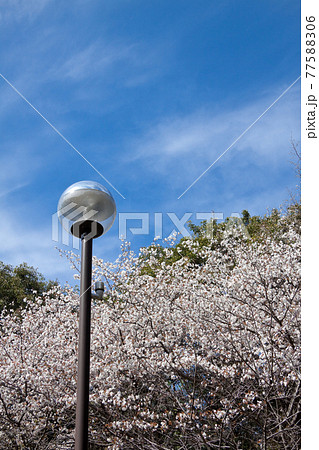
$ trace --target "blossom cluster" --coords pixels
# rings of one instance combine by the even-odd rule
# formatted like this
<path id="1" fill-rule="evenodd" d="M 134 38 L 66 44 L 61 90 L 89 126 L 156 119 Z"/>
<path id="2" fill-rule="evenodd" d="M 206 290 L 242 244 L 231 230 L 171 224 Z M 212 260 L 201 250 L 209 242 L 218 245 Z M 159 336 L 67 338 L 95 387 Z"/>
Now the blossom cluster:
<path id="1" fill-rule="evenodd" d="M 266 236 L 263 241 L 253 242 L 229 233 L 216 246 L 213 239 L 201 247 L 195 239 L 184 239 L 182 245 L 204 263 L 196 264 L 183 256 L 173 263 L 168 263 L 174 243 L 163 247 L 156 242 L 136 256 L 124 242 L 121 255 L 114 264 L 94 258 L 93 278 L 107 283 L 106 299 L 92 303 L 90 406 L 90 441 L 97 448 L 126 449 L 188 448 L 197 449 L 226 445 L 230 448 L 259 448 L 258 444 L 272 448 L 298 448 L 300 404 L 300 236 L 291 226 L 278 240 Z M 0 448 L 74 448 L 79 298 L 78 293 L 71 287 L 56 287 L 19 312 L 1 317 L 0 375 Z M 69 260 L 76 268 L 77 256 L 70 253 Z M 148 274 L 145 268 L 152 268 L 152 275 Z"/>

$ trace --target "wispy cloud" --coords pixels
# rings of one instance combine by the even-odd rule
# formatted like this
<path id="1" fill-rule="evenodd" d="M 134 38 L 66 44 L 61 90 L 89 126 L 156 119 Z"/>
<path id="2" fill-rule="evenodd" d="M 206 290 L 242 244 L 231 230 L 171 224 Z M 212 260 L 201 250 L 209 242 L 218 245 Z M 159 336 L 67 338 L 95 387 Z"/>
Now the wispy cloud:
<path id="1" fill-rule="evenodd" d="M 155 172 L 166 173 L 169 177 L 173 164 L 179 163 L 179 172 L 183 169 L 186 177 L 197 172 L 208 163 L 213 161 L 219 155 L 264 111 L 274 94 L 269 94 L 241 107 L 233 110 L 219 108 L 219 111 L 198 111 L 188 116 L 167 118 L 152 126 L 135 145 L 135 149 L 130 155 L 130 160 L 143 162 Z M 298 129 L 299 117 L 299 88 L 297 87 L 284 98 L 247 133 L 234 147 L 228 154 L 230 160 L 232 152 L 240 152 L 243 158 L 248 157 L 260 158 L 266 162 L 277 161 L 286 156 L 292 130 Z M 274 92 L 280 90 L 274 88 Z"/>
<path id="2" fill-rule="evenodd" d="M 3 197 L 24 187 L 34 180 L 35 175 L 42 165 L 41 159 L 37 157 L 35 152 L 32 146 L 32 142 L 26 143 L 25 144 L 15 139 L 9 142 L 5 140 L 1 143 L 0 162 L 1 171 L 0 186 L 0 197 Z"/>
<path id="3" fill-rule="evenodd" d="M 145 43 L 112 40 L 107 43 L 101 40 L 97 40 L 74 52 L 69 52 L 68 55 L 58 59 L 58 63 L 48 70 L 47 74 L 47 78 L 61 81 L 69 81 L 76 83 L 94 79 L 98 83 L 106 85 L 110 83 L 115 84 L 119 83 L 126 87 L 133 87 L 147 82 L 152 78 L 156 77 L 158 72 L 163 72 L 163 67 L 160 68 L 159 59 L 160 49 L 155 49 Z"/>
<path id="4" fill-rule="evenodd" d="M 23 19 L 33 20 L 39 15 L 52 0 L 9 0 L 11 1 L 4 0 L 0 0 L 0 21 L 19 21 Z"/>
<path id="5" fill-rule="evenodd" d="M 221 154 L 200 174 L 183 192 L 178 198 L 179 199 L 203 177 L 222 157 L 236 144 L 251 130 L 278 101 L 300 80 L 301 76 L 300 76 L 271 103 L 252 123 L 248 125 L 248 126 Z"/>
<path id="6" fill-rule="evenodd" d="M 25 98 L 23 94 L 17 90 L 15 86 L 10 83 L 1 73 L 0 77 L 4 79 L 7 83 L 25 102 L 44 120 L 62 139 L 81 157 L 99 176 L 105 181 L 124 199 L 126 198 L 112 185 L 110 181 L 106 179 L 102 173 L 98 171 L 94 165 L 79 151 L 74 147 L 74 145 L 70 143 L 60 131 L 42 114 Z"/>
<path id="7" fill-rule="evenodd" d="M 69 263 L 65 260 L 60 261 L 58 253 L 55 247 L 56 243 L 51 240 L 51 228 L 37 225 L 30 226 L 30 216 L 24 217 L 15 214 L 7 207 L 0 206 L 1 217 L 5 218 L 2 223 L 1 232 L 3 237 L 1 246 L 0 259 L 8 264 L 17 265 L 23 262 L 38 268 L 47 278 L 55 279 L 59 278 L 63 284 L 67 279 L 72 280 L 73 273 L 69 268 Z"/>
<path id="8" fill-rule="evenodd" d="M 80 81 L 98 76 L 109 69 L 116 64 L 122 61 L 132 61 L 135 56 L 135 49 L 134 45 L 127 45 L 111 44 L 106 45 L 100 41 L 92 43 L 78 51 L 70 55 L 62 62 L 58 68 L 54 67 L 49 73 L 49 75 L 57 79 L 71 79 L 74 81 Z"/>

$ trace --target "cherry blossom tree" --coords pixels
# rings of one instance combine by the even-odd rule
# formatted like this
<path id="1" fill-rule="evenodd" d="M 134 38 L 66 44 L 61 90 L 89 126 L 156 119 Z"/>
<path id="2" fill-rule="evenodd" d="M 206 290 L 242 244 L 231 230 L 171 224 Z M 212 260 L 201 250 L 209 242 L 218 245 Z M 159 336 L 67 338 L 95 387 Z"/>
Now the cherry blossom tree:
<path id="1" fill-rule="evenodd" d="M 155 242 L 135 256 L 127 243 L 123 243 L 121 255 L 114 264 L 94 258 L 93 279 L 107 282 L 106 298 L 102 301 L 95 301 L 92 307 L 92 331 L 90 413 L 89 423 L 91 448 L 138 449 L 300 449 L 300 234 L 292 215 L 278 218 L 277 233 L 261 233 L 258 239 L 247 239 L 236 227 L 232 230 L 228 227 L 222 238 L 213 237 L 209 240 L 184 239 L 178 246 L 170 239 L 164 247 Z M 69 287 L 54 287 L 50 292 L 39 298 L 18 314 L 4 315 L 1 320 L 0 433 L 2 448 L 73 448 L 74 442 L 79 298 L 76 291 Z M 76 269 L 78 264 L 77 256 L 70 253 L 68 257 Z M 178 249 L 182 257 L 171 259 Z"/>

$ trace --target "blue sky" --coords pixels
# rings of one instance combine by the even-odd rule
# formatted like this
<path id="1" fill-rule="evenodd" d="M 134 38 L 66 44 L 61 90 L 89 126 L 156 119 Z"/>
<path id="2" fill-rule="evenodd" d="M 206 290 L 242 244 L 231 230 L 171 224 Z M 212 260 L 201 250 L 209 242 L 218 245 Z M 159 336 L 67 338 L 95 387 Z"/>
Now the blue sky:
<path id="1" fill-rule="evenodd" d="M 183 1 L 111 0 L 66 2 L 49 0 L 0 1 L 0 72 L 122 195 L 113 190 L 85 160 L 73 149 L 0 76 L 0 138 L 2 242 L 0 248 L 0 260 L 15 265 L 24 261 L 38 268 L 46 277 L 73 282 L 67 261 L 60 258 L 55 246 L 66 247 L 51 240 L 51 217 L 56 211 L 58 199 L 66 187 L 79 180 L 96 180 L 112 190 L 119 212 L 150 212 L 150 236 L 127 236 L 135 250 L 150 243 L 154 236 L 154 212 L 163 212 L 165 236 L 175 228 L 165 213 L 174 212 L 179 219 L 185 212 L 221 212 L 226 216 L 247 209 L 253 214 L 265 214 L 266 209 L 281 206 L 297 183 L 291 161 L 291 139 L 300 142 L 300 80 L 296 82 L 220 160 L 179 199 L 177 198 L 300 76 L 300 3 L 296 1 Z M 113 260 L 119 252 L 118 219 L 109 233 L 95 242 L 95 255 Z"/>

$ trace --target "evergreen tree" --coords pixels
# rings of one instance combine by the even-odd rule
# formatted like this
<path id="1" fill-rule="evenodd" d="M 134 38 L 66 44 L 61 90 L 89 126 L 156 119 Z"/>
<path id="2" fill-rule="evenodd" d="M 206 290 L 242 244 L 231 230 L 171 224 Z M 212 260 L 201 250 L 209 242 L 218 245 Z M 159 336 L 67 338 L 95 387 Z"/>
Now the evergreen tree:
<path id="1" fill-rule="evenodd" d="M 58 282 L 46 281 L 44 276 L 35 268 L 28 265 L 25 262 L 15 267 L 6 264 L 0 261 L 0 310 L 6 309 L 9 310 L 11 309 L 16 310 L 26 305 L 26 301 L 35 298 L 36 295 L 41 295 Z"/>

